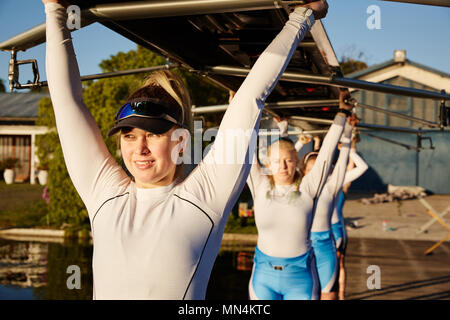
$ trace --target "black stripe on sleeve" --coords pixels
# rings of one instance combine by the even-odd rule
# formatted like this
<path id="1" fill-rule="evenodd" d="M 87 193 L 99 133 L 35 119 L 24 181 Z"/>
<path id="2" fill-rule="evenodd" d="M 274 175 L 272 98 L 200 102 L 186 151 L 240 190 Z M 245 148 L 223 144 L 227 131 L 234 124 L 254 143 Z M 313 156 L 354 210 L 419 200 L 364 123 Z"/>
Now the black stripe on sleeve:
<path id="1" fill-rule="evenodd" d="M 198 267 L 202 259 L 204 252 L 209 240 L 214 227 L 214 223 L 210 216 L 202 209 L 198 206 L 190 201 L 179 196 L 175 194 L 174 195 L 174 196 L 191 204 L 197 208 L 209 219 L 211 223 L 211 227 L 208 236 L 204 245 L 198 262 L 194 272 L 189 282 L 182 299 L 184 300 L 194 277 L 198 269 Z"/>
<path id="2" fill-rule="evenodd" d="M 125 193 L 120 195 L 115 196 L 104 201 L 100 206 L 94 215 L 92 219 L 92 230 L 93 228 L 94 220 L 96 216 L 100 210 L 103 206 L 104 205 L 108 202 L 119 197 L 121 197 L 125 195 L 127 195 L 130 193 L 128 192 Z"/>

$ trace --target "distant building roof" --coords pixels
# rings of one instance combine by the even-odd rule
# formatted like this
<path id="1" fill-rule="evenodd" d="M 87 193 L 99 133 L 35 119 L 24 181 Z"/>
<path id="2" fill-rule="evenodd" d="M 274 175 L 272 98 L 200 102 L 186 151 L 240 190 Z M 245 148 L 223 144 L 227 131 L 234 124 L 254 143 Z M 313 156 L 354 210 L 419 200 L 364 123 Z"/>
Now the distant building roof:
<path id="1" fill-rule="evenodd" d="M 412 61 L 406 58 L 406 50 L 394 50 L 394 54 L 393 59 L 387 61 L 382 63 L 371 66 L 363 70 L 357 71 L 347 75 L 345 75 L 349 78 L 359 78 L 376 72 L 383 69 L 386 69 L 392 66 L 402 66 L 409 65 L 421 69 L 448 79 L 450 79 L 450 74 L 449 74 Z"/>
<path id="2" fill-rule="evenodd" d="M 346 77 L 377 83 L 382 83 L 398 77 L 409 80 L 427 87 L 427 90 L 434 90 L 438 91 L 445 90 L 447 93 L 450 92 L 450 74 L 429 67 L 407 59 L 405 50 L 395 50 L 393 59 L 387 61 L 379 64 L 373 65 L 363 70 L 357 71 L 346 75 Z"/>
<path id="3" fill-rule="evenodd" d="M 397 62 L 393 59 L 392 59 L 385 62 L 379 64 L 373 65 L 365 69 L 354 72 L 346 75 L 346 77 L 351 78 L 358 78 L 362 76 L 397 64 L 401 64 L 401 62 Z M 404 64 L 408 64 L 428 71 L 442 76 L 448 78 L 450 78 L 450 74 L 448 74 L 439 70 L 437 70 L 419 63 L 417 63 L 408 59 L 405 60 Z"/>
<path id="4" fill-rule="evenodd" d="M 21 118 L 23 119 L 28 118 L 37 118 L 38 112 L 38 103 L 42 97 L 49 97 L 48 93 L 0 93 L 0 118 L 16 118 L 14 119 Z"/>

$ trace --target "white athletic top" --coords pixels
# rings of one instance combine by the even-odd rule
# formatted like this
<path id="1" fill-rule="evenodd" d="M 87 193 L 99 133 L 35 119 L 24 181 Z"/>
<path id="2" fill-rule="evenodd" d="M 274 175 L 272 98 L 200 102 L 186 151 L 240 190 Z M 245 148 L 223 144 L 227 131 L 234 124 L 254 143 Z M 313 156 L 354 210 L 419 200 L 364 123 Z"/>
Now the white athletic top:
<path id="1" fill-rule="evenodd" d="M 218 252 L 227 219 L 246 181 L 251 165 L 243 160 L 224 164 L 217 159 L 226 154 L 242 154 L 251 159 L 254 152 L 254 135 L 241 136 L 237 139 L 225 140 L 226 130 L 258 130 L 264 102 L 282 74 L 299 42 L 309 30 L 314 18 L 310 16 L 308 24 L 303 15 L 295 10 L 280 33 L 262 54 L 234 97 L 223 118 L 214 144 L 203 160 L 183 182 L 153 189 L 139 189 L 108 152 L 97 124 L 82 101 L 82 89 L 78 67 L 69 31 L 66 27 L 66 10 L 60 5 L 50 2 L 46 6 L 47 65 L 47 77 L 59 134 L 66 164 L 72 181 L 88 210 L 93 236 L 93 265 L 94 299 L 204 299 L 211 270 Z"/>
<path id="2" fill-rule="evenodd" d="M 344 181 L 336 194 L 336 197 L 341 191 L 343 186 L 344 186 L 348 183 L 350 183 L 357 179 L 368 169 L 368 165 L 365 162 L 357 153 L 354 149 L 351 149 L 349 156 L 355 163 L 355 167 L 350 170 L 345 172 L 345 176 Z M 334 205 L 331 221 L 332 225 L 340 221 L 339 214 L 337 208 L 337 196 L 336 201 Z"/>
<path id="3" fill-rule="evenodd" d="M 258 231 L 257 247 L 264 253 L 274 257 L 295 257 L 306 253 L 311 247 L 309 236 L 315 199 L 319 195 L 329 171 L 334 150 L 341 136 L 347 117 L 337 115 L 324 140 L 323 144 L 313 168 L 301 181 L 299 196 L 295 196 L 295 184 L 285 186 L 275 185 L 274 189 L 268 194 L 270 187 L 269 180 L 255 159 L 247 182 L 254 200 L 255 221 Z"/>
<path id="4" fill-rule="evenodd" d="M 343 183 L 347 166 L 351 140 L 350 141 L 353 127 L 346 122 L 342 139 L 342 146 L 340 150 L 339 156 L 332 173 L 330 174 L 318 199 L 311 230 L 311 232 L 320 232 L 330 230 L 331 226 L 331 217 L 335 204 L 335 200 L 339 191 L 342 187 L 342 183 Z"/>

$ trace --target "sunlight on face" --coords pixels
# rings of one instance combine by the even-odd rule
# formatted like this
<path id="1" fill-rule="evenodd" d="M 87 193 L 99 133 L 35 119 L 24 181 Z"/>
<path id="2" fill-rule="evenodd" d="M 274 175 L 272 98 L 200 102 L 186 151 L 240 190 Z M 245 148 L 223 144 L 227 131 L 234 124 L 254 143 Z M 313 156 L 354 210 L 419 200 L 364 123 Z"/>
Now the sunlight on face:
<path id="1" fill-rule="evenodd" d="M 124 130 L 121 134 L 120 143 L 121 141 L 121 152 L 126 167 L 133 176 L 137 187 L 144 188 L 150 188 L 168 185 L 174 181 L 175 175 L 176 164 L 172 159 L 172 149 L 177 145 L 179 141 L 172 141 L 171 136 L 174 128 L 163 134 L 156 135 L 142 129 L 134 128 L 129 128 L 132 130 Z"/>
<path id="2" fill-rule="evenodd" d="M 274 180 L 275 184 L 282 185 L 288 185 L 293 183 L 296 170 L 298 164 L 298 160 L 297 153 L 293 150 L 292 150 L 274 145 L 271 149 L 269 160 L 269 167 L 273 175 Z"/>

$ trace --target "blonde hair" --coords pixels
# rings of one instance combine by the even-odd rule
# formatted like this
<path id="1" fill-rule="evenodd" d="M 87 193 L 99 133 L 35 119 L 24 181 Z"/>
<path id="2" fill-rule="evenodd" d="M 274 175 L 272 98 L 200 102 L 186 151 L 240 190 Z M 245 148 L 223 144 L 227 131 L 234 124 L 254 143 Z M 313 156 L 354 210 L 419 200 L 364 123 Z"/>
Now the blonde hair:
<path id="1" fill-rule="evenodd" d="M 145 80 L 142 86 L 132 93 L 127 100 L 129 102 L 135 99 L 142 98 L 156 97 L 165 102 L 171 104 L 175 104 L 180 107 L 182 114 L 182 122 L 185 128 L 192 134 L 192 130 L 193 126 L 191 110 L 191 101 L 189 92 L 182 79 L 177 75 L 171 71 L 167 70 L 159 70 L 151 73 Z M 183 179 L 184 174 L 183 163 L 176 166 L 175 178 Z M 118 131 L 116 140 L 120 149 L 120 131 Z"/>
<path id="2" fill-rule="evenodd" d="M 168 70 L 159 70 L 161 71 L 156 71 L 150 74 L 141 87 L 141 89 L 147 87 L 160 87 L 181 107 L 183 123 L 186 127 L 192 134 L 192 125 L 191 102 L 190 95 L 188 90 L 183 81 L 179 76 L 172 72 Z M 164 97 L 159 97 L 162 98 L 164 101 Z"/>
<path id="3" fill-rule="evenodd" d="M 302 176 L 305 176 L 306 172 L 306 168 L 309 161 L 314 160 L 314 161 L 316 160 L 318 156 L 318 152 L 314 151 L 312 152 L 310 152 L 304 155 L 301 161 L 300 172 Z"/>
<path id="4" fill-rule="evenodd" d="M 272 148 L 275 145 L 277 145 L 279 149 L 278 150 L 282 149 L 294 153 L 296 158 L 297 162 L 299 161 L 298 156 L 297 150 L 295 148 L 295 144 L 288 138 L 281 138 L 281 139 L 271 144 L 267 149 L 267 156 L 270 157 Z M 299 192 L 299 188 L 302 178 L 301 174 L 296 170 L 295 174 L 294 175 L 295 195 L 298 196 Z M 270 193 L 273 189 L 275 187 L 275 183 L 273 175 L 268 175 L 269 182 L 270 184 L 270 188 L 266 194 L 269 198 L 270 197 Z"/>

